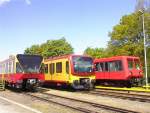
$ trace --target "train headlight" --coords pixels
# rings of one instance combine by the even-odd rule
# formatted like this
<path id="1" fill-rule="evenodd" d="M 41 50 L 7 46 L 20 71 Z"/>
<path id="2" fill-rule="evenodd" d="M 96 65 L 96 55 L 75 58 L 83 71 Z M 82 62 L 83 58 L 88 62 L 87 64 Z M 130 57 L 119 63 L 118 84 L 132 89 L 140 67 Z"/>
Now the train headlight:
<path id="1" fill-rule="evenodd" d="M 28 78 L 27 83 L 34 84 L 36 83 L 36 79 L 29 79 Z"/>

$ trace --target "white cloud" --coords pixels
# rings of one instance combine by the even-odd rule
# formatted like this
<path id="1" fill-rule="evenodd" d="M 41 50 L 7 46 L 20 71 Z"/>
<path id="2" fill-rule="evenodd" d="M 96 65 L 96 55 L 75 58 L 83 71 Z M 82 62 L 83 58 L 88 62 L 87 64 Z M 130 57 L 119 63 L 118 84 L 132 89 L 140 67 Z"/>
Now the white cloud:
<path id="1" fill-rule="evenodd" d="M 12 0 L 0 0 L 0 6 L 1 6 L 11 1 Z"/>
<path id="2" fill-rule="evenodd" d="M 14 0 L 0 0 L 0 6 L 1 6 Z M 31 0 L 24 0 L 27 5 L 31 5 Z M 18 1 L 20 0 L 15 0 Z"/>
<path id="3" fill-rule="evenodd" d="M 25 0 L 25 2 L 29 5 L 31 5 L 31 0 Z"/>

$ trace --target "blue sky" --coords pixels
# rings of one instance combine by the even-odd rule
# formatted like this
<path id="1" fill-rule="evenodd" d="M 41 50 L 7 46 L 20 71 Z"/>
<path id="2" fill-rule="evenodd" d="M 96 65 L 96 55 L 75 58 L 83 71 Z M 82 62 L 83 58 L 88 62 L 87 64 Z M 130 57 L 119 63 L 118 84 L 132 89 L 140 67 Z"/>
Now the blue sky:
<path id="1" fill-rule="evenodd" d="M 88 47 L 106 47 L 107 43 L 110 38 L 107 33 L 112 31 L 113 26 L 117 24 L 123 15 L 133 13 L 136 1 L 137 0 L 0 0 L 0 56 L 0 60 L 7 58 L 10 54 L 24 53 L 25 48 L 29 47 L 34 44 L 40 44 L 49 40 L 54 39 L 58 39 L 64 36 L 68 42 L 72 45 L 76 54 L 81 54 Z"/>

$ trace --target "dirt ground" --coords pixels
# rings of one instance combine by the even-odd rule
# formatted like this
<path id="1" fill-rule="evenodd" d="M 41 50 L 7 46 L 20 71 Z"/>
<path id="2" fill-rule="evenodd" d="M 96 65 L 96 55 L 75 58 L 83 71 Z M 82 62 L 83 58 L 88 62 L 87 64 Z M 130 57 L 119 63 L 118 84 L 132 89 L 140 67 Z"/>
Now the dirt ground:
<path id="1" fill-rule="evenodd" d="M 79 99 L 86 100 L 92 102 L 98 103 L 106 105 L 114 106 L 115 107 L 124 108 L 130 110 L 137 111 L 143 113 L 150 113 L 150 103 L 134 101 L 123 99 L 114 98 L 110 97 L 105 97 L 100 95 L 98 96 L 80 93 L 79 91 L 77 92 L 65 91 L 61 90 L 49 89 L 50 90 L 44 92 L 55 94 L 62 96 Z M 4 91 L 2 91 L 0 92 L 0 96 L 18 102 L 35 109 L 43 113 L 80 113 L 78 112 L 73 110 L 69 108 L 64 107 L 56 104 L 44 102 L 30 97 L 23 94 L 23 92 L 16 92 L 18 93 L 8 90 Z M 20 113 L 24 113 L 26 112 L 22 112 Z M 11 107 L 14 108 L 14 106 Z M 17 113 L 19 112 L 14 112 Z M 16 105 L 15 107 L 17 107 Z M 12 111 L 11 113 L 13 113 Z"/>

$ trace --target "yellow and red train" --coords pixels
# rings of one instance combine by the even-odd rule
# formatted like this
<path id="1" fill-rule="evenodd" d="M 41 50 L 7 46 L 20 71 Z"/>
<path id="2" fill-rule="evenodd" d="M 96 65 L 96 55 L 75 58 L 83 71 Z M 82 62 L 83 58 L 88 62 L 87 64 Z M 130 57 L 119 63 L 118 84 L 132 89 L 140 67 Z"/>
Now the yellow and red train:
<path id="1" fill-rule="evenodd" d="M 75 89 L 89 89 L 94 87 L 95 79 L 94 71 L 93 67 L 93 59 L 91 57 L 82 55 L 63 55 L 65 56 L 51 57 L 49 58 L 44 60 L 45 70 L 44 75 L 45 73 L 45 84 L 53 84 L 51 83 L 65 85 L 70 86 Z"/>

